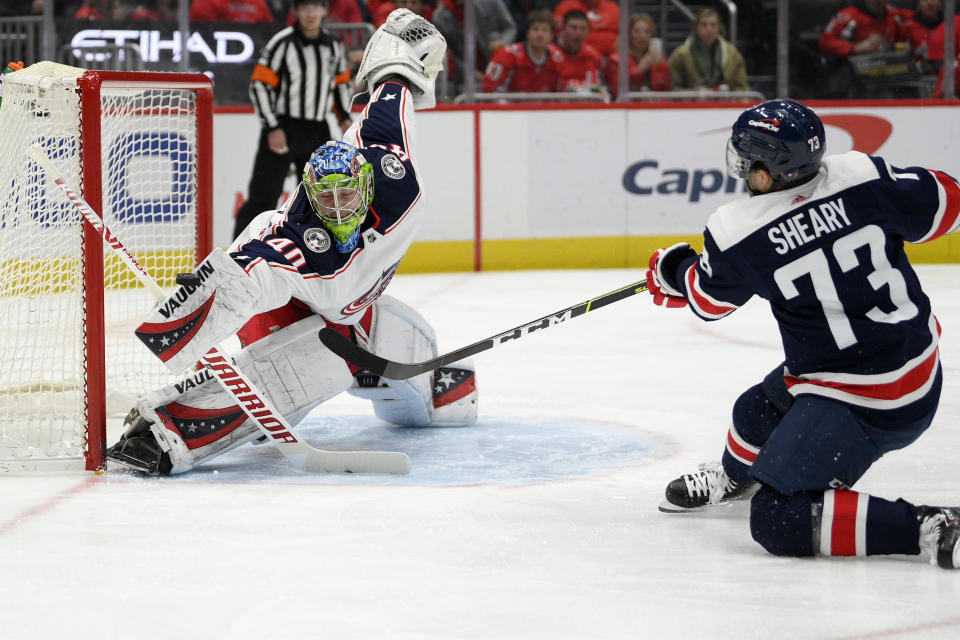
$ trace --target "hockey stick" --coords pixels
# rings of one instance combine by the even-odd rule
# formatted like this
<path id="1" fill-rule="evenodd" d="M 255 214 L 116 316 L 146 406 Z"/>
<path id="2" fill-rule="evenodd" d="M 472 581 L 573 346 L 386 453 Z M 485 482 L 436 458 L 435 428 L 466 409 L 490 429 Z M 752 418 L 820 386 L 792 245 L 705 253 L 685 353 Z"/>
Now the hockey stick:
<path id="1" fill-rule="evenodd" d="M 410 461 L 406 453 L 374 451 L 327 451 L 314 448 L 300 438 L 265 394 L 258 390 L 251 380 L 230 361 L 216 346 L 200 359 L 204 365 L 234 399 L 248 417 L 293 465 L 306 471 L 332 473 L 407 474 L 410 470 Z M 33 144 L 27 152 L 41 167 L 80 212 L 88 223 L 92 226 L 158 301 L 166 300 L 167 296 L 152 277 L 109 229 L 98 214 L 66 182 L 39 145 Z"/>
<path id="2" fill-rule="evenodd" d="M 319 335 L 321 342 L 337 355 L 347 361 L 372 373 L 394 380 L 406 379 L 430 371 L 461 359 L 484 351 L 511 340 L 515 340 L 534 331 L 546 328 L 647 290 L 646 280 L 642 280 L 616 290 L 556 312 L 512 329 L 427 361 L 416 363 L 404 363 L 388 360 L 365 350 L 335 330 L 326 327 L 320 330 Z"/>

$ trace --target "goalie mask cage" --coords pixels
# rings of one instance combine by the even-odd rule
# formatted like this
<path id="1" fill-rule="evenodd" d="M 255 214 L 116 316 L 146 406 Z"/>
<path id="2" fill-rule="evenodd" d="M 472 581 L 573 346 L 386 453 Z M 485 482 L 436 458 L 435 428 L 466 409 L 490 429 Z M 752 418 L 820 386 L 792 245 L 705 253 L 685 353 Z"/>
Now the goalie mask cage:
<path id="1" fill-rule="evenodd" d="M 0 110 L 0 372 L 0 471 L 102 469 L 104 461 L 107 415 L 126 413 L 142 393 L 173 381 L 168 371 L 134 336 L 133 329 L 155 305 L 154 298 L 108 248 L 26 150 L 34 143 L 40 144 L 52 162 L 163 288 L 173 286 L 177 272 L 189 271 L 212 250 L 212 85 L 203 74 L 87 71 L 45 61 L 4 77 Z"/>

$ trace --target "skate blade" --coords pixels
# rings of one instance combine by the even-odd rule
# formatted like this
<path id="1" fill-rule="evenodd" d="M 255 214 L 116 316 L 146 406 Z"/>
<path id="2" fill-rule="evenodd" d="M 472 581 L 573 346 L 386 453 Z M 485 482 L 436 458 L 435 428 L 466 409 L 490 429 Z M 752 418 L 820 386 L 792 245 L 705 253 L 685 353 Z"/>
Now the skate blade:
<path id="1" fill-rule="evenodd" d="M 662 501 L 658 507 L 659 511 L 666 513 L 676 513 L 699 512 L 708 509 L 714 509 L 720 507 L 725 507 L 737 502 L 748 501 L 757 493 L 760 487 L 759 483 L 756 483 L 741 494 L 734 497 L 723 500 L 715 504 L 708 504 L 696 507 L 689 508 L 676 505 L 666 500 Z"/>
<path id="2" fill-rule="evenodd" d="M 159 477 L 159 472 L 152 472 L 146 469 L 140 464 L 134 464 L 122 459 L 113 457 L 107 457 L 105 471 L 112 474 L 117 473 L 127 475 L 142 477 Z"/>
<path id="3" fill-rule="evenodd" d="M 658 507 L 659 511 L 666 513 L 678 513 L 699 512 L 709 508 L 707 507 L 722 506 L 720 505 L 708 505 L 697 507 L 688 508 L 676 505 L 668 501 L 664 500 Z"/>

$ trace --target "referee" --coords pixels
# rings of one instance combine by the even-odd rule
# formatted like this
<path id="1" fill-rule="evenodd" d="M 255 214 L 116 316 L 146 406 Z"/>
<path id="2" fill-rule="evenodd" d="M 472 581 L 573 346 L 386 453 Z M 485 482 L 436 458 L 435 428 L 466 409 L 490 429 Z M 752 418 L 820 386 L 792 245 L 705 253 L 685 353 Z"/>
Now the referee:
<path id="1" fill-rule="evenodd" d="M 265 45 L 251 77 L 250 96 L 262 128 L 252 174 L 248 187 L 248 198 L 238 212 L 233 237 L 238 236 L 255 216 L 264 211 L 276 209 L 291 162 L 299 174 L 316 147 L 332 138 L 326 119 L 331 108 L 343 131 L 351 124 L 349 117 L 350 88 L 343 43 L 321 28 L 327 9 L 327 0 L 293 0 L 296 23 L 278 32 Z"/>

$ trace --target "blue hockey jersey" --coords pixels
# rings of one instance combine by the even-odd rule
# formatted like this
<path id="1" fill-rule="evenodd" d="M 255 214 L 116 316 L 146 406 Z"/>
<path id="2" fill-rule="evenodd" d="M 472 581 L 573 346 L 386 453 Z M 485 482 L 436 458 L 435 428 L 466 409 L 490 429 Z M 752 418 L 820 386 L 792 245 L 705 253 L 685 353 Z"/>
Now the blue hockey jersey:
<path id="1" fill-rule="evenodd" d="M 898 409 L 924 397 L 933 385 L 939 370 L 938 341 L 939 327 L 917 277 L 904 252 L 904 242 L 927 242 L 955 230 L 960 224 L 960 186 L 954 178 L 942 172 L 915 167 L 898 169 L 879 158 L 853 152 L 827 157 L 816 177 L 804 185 L 723 205 L 709 218 L 704 235 L 704 253 L 681 264 L 676 275 L 693 312 L 705 320 L 721 319 L 756 295 L 767 300 L 779 325 L 785 356 L 784 377 L 791 394 L 819 394 L 867 409 Z"/>

